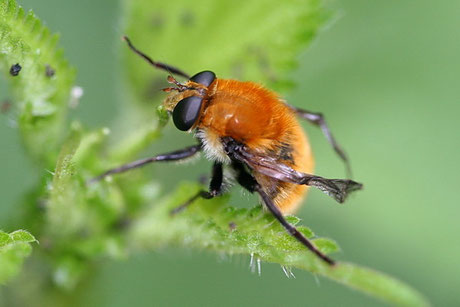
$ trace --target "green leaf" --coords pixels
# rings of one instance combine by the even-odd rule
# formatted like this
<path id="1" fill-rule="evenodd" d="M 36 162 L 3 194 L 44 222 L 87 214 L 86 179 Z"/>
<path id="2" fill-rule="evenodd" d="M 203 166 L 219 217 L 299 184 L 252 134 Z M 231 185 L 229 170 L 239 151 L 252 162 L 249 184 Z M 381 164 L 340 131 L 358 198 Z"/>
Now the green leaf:
<path id="1" fill-rule="evenodd" d="M 55 237 L 68 237 L 76 233 L 81 230 L 85 224 L 85 217 L 82 208 L 84 205 L 84 191 L 77 180 L 75 180 L 76 173 L 73 158 L 80 144 L 82 131 L 76 126 L 63 145 L 58 157 L 54 173 L 53 180 L 50 186 L 50 193 L 46 214 L 48 231 Z"/>
<path id="2" fill-rule="evenodd" d="M 219 1 L 206 0 L 184 1 L 152 1 L 148 0 L 132 1 L 124 1 L 126 13 L 126 34 L 144 51 L 158 61 L 163 61 L 180 68 L 191 74 L 207 69 L 213 70 L 220 78 L 234 78 L 261 82 L 272 87 L 282 87 L 287 83 L 292 83 L 289 73 L 296 64 L 299 51 L 307 45 L 325 21 L 329 15 L 318 0 L 293 0 L 283 1 L 282 6 L 278 0 L 258 1 L 233 1 L 229 0 Z M 125 58 L 131 83 L 135 87 L 138 94 L 147 94 L 152 83 L 152 68 L 127 50 L 125 50 Z M 157 74 L 165 79 L 166 73 Z"/>
<path id="3" fill-rule="evenodd" d="M 0 231 L 0 248 L 3 247 L 8 244 L 14 242 L 13 238 L 7 233 Z"/>
<path id="4" fill-rule="evenodd" d="M 64 58 L 62 50 L 57 48 L 58 35 L 51 35 L 51 33 L 31 11 L 26 14 L 22 7 L 18 6 L 14 0 L 2 0 L 0 4 L 0 67 L 7 75 L 14 98 L 15 106 L 19 111 L 19 126 L 23 140 L 29 154 L 42 160 L 47 159 L 47 154 L 55 152 L 59 143 L 64 127 L 71 89 L 75 78 L 75 72 Z M 22 68 L 17 76 L 11 76 L 9 73 L 11 65 L 19 63 Z"/>
<path id="5" fill-rule="evenodd" d="M 236 209 L 225 206 L 226 198 L 222 197 L 212 200 L 204 200 L 198 201 L 181 213 L 171 216 L 170 211 L 178 205 L 182 203 L 197 191 L 198 187 L 194 185 L 185 184 L 169 198 L 157 203 L 141 213 L 133 226 L 129 235 L 131 245 L 136 249 L 154 249 L 164 246 L 179 246 L 188 248 L 205 249 L 220 253 L 233 254 L 244 254 L 256 257 L 263 261 L 277 263 L 285 267 L 299 268 L 328 278 L 394 304 L 412 306 L 425 306 L 429 305 L 425 298 L 411 287 L 396 279 L 376 271 L 350 263 L 340 262 L 333 267 L 326 264 L 306 249 L 291 236 L 287 234 L 271 215 L 264 213 L 260 206 L 250 209 Z M 338 250 L 336 243 L 330 239 L 314 237 L 313 241 L 316 246 L 325 253 L 329 254 Z M 305 233 L 312 235 L 311 231 Z"/>
<path id="6" fill-rule="evenodd" d="M 46 211 L 45 215 L 44 236 L 53 249 L 47 250 L 53 259 L 53 280 L 59 287 L 71 291 L 88 273 L 88 269 L 90 262 L 102 256 L 107 256 L 118 258 L 125 256 L 117 225 L 124 210 L 124 196 L 116 186 L 100 188 L 96 185 L 88 185 L 82 177 L 90 169 L 98 167 L 98 160 L 99 148 L 108 133 L 105 129 L 87 132 L 78 123 L 74 123 L 70 134 L 65 141 L 60 151 L 52 177 L 52 181 L 48 183 L 48 192 L 46 196 Z"/>
<path id="7" fill-rule="evenodd" d="M 11 238 L 16 242 L 23 242 L 30 243 L 35 242 L 37 241 L 33 235 L 28 232 L 24 230 L 18 230 L 11 233 L 10 234 Z"/>
<path id="8" fill-rule="evenodd" d="M 32 249 L 29 243 L 36 242 L 36 238 L 28 232 L 24 230 L 18 230 L 9 234 L 0 230 L 0 284 L 2 284 L 19 273 L 25 258 L 30 255 Z"/>

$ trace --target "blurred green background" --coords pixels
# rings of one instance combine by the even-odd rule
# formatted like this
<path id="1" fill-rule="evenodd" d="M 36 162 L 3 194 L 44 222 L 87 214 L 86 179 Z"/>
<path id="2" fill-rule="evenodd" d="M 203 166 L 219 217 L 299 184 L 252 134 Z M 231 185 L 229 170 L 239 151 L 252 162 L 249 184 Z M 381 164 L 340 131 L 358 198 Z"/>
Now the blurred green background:
<path id="1" fill-rule="evenodd" d="M 350 1 L 327 4 L 338 12 L 336 21 L 320 33 L 310 48 L 299 56 L 300 65 L 293 75 L 298 85 L 286 98 L 294 105 L 324 113 L 337 137 L 351 157 L 355 178 L 365 184 L 365 190 L 351 198 L 345 206 L 339 206 L 315 190 L 299 214 L 318 234 L 336 239 L 344 252 L 335 257 L 377 269 L 404 280 L 422 292 L 437 306 L 460 306 L 460 299 L 456 289 L 460 283 L 460 266 L 457 259 L 460 254 L 459 224 L 460 208 L 459 184 L 460 128 L 458 117 L 460 110 L 459 74 L 460 70 L 460 1 Z M 279 265 L 262 264 L 262 277 L 250 273 L 248 257 L 221 258 L 204 252 L 170 249 L 136 256 L 124 262 L 104 262 L 81 291 L 81 304 L 87 306 L 146 306 L 159 305 L 214 306 L 254 305 L 277 306 L 368 306 L 380 305 L 375 300 L 307 272 L 295 271 L 297 279 L 286 279 Z M 97 1 L 21 0 L 20 4 L 33 10 L 54 31 L 60 32 L 67 57 L 78 70 L 77 84 L 84 88 L 85 94 L 78 109 L 71 114 L 93 128 L 108 125 L 117 115 L 121 78 L 118 54 L 122 29 L 119 17 L 120 6 L 116 1 L 102 0 Z M 13 114 L 2 114 L 0 118 L 2 203 L 0 209 L 0 225 L 6 224 L 9 217 L 20 209 L 15 206 L 38 177 L 37 171 L 22 151 L 17 132 L 12 123 Z M 317 163 L 317 173 L 327 177 L 344 177 L 343 167 L 316 128 L 305 125 L 313 144 Z M 210 163 L 199 163 L 192 166 L 154 166 L 155 174 L 161 174 L 165 192 L 181 178 L 195 179 L 207 170 L 202 167 Z M 168 126 L 162 143 L 164 148 L 178 148 L 193 141 Z M 3 79 L 0 83 L 1 98 L 6 97 Z M 234 187 L 233 194 L 239 194 L 239 188 Z"/>

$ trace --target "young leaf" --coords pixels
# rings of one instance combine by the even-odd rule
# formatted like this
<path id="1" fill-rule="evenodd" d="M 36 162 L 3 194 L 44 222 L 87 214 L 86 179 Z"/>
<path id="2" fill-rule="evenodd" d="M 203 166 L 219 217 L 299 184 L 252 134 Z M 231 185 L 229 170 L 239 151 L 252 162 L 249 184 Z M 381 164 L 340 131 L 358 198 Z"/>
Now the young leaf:
<path id="1" fill-rule="evenodd" d="M 91 132 L 85 132 L 79 124 L 74 123 L 70 134 L 65 141 L 58 156 L 52 179 L 48 184 L 48 193 L 44 196 L 46 209 L 43 238 L 53 247 L 47 251 L 53 260 L 53 275 L 55 284 L 61 288 L 72 290 L 88 272 L 88 266 L 93 260 L 103 256 L 118 258 L 124 255 L 121 242 L 118 223 L 124 211 L 124 196 L 116 186 L 111 186 L 98 189 L 96 185 L 88 185 L 83 178 L 83 174 L 96 167 L 98 163 L 99 146 L 107 134 L 106 128 Z"/>
<path id="2" fill-rule="evenodd" d="M 50 193 L 46 213 L 48 231 L 55 237 L 66 237 L 68 238 L 82 230 L 85 223 L 85 218 L 84 213 L 81 207 L 84 206 L 84 192 L 79 183 L 75 178 L 75 170 L 73 158 L 80 144 L 81 134 L 80 130 L 74 129 L 64 144 L 60 152 L 54 172 L 53 180 L 50 187 Z"/>
<path id="3" fill-rule="evenodd" d="M 24 230 L 18 230 L 11 233 L 0 231 L 0 284 L 4 284 L 8 280 L 16 275 L 20 271 L 23 262 L 26 257 L 30 255 L 32 249 L 30 243 L 36 242 L 36 239 L 28 232 Z"/>
<path id="4" fill-rule="evenodd" d="M 35 158 L 45 159 L 46 155 L 56 150 L 64 125 L 70 93 L 75 77 L 75 72 L 64 58 L 62 50 L 57 48 L 58 36 L 51 33 L 32 12 L 25 13 L 22 7 L 18 7 L 15 0 L 5 0 L 0 2 L 0 69 L 7 73 L 11 89 L 14 96 L 15 106 L 19 111 L 19 126 L 23 140 L 28 152 Z M 22 67 L 15 77 L 10 72 L 11 67 L 16 64 Z"/>
<path id="5" fill-rule="evenodd" d="M 281 2 L 274 0 L 261 2 L 253 0 L 236 2 L 231 0 L 217 1 L 207 0 L 163 2 L 159 1 L 139 0 L 141 1 L 124 1 L 126 13 L 126 34 L 144 51 L 158 61 L 163 61 L 193 74 L 206 69 L 213 70 L 218 77 L 257 81 L 276 88 L 292 81 L 287 75 L 296 64 L 299 51 L 308 44 L 329 15 L 318 0 L 290 0 Z M 124 55 L 128 69 L 129 78 L 137 93 L 143 94 L 149 92 L 149 88 L 152 84 L 152 68 L 145 64 L 127 50 Z M 158 75 L 165 79 L 166 71 Z"/>
<path id="6" fill-rule="evenodd" d="M 305 270 L 323 276 L 381 299 L 393 304 L 408 306 L 428 306 L 429 304 L 423 296 L 405 283 L 377 271 L 346 262 L 340 262 L 331 267 L 307 250 L 293 238 L 287 234 L 271 215 L 266 214 L 259 206 L 251 210 L 245 209 L 236 209 L 225 206 L 226 198 L 222 197 L 212 200 L 206 200 L 198 201 L 184 211 L 174 216 L 169 215 L 171 210 L 195 193 L 198 187 L 193 185 L 183 185 L 172 196 L 152 206 L 140 214 L 133 226 L 129 236 L 131 245 L 136 249 L 157 248 L 165 245 L 169 246 L 173 245 L 183 247 L 205 249 L 220 253 L 233 254 L 244 254 L 256 257 L 263 261 L 277 263 L 285 267 L 293 267 Z M 312 241 L 323 253 L 331 253 L 338 250 L 336 243 L 330 239 L 314 237 Z M 313 236 L 311 230 L 309 236 Z"/>

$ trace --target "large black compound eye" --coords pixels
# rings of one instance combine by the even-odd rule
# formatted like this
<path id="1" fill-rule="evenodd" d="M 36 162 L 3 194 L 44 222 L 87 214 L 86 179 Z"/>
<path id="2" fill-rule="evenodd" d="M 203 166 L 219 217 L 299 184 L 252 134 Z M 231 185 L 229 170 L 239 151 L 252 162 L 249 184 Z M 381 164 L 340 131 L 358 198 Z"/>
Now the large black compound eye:
<path id="1" fill-rule="evenodd" d="M 197 96 L 192 96 L 185 98 L 178 102 L 173 111 L 173 121 L 175 125 L 178 129 L 182 131 L 186 131 L 190 129 L 196 121 L 198 119 L 201 108 L 202 102 L 202 98 Z"/>
<path id="2" fill-rule="evenodd" d="M 196 74 L 190 78 L 190 81 L 201 84 L 207 87 L 215 80 L 216 76 L 214 72 L 210 71 L 203 71 Z"/>

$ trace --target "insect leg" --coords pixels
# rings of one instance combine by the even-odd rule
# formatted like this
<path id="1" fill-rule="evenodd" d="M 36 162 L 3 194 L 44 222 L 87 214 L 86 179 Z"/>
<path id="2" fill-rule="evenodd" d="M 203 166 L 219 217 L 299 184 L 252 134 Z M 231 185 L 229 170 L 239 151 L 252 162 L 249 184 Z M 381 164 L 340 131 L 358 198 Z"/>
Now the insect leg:
<path id="1" fill-rule="evenodd" d="M 223 168 L 222 163 L 215 162 L 212 169 L 212 176 L 209 188 L 209 191 L 201 190 L 192 197 L 186 201 L 186 202 L 175 208 L 171 212 L 172 215 L 176 214 L 180 212 L 190 205 L 199 198 L 210 199 L 214 198 L 222 193 L 223 181 Z"/>
<path id="2" fill-rule="evenodd" d="M 143 159 L 128 163 L 118 167 L 109 170 L 96 177 L 92 178 L 88 183 L 90 184 L 98 181 L 109 175 L 113 174 L 120 173 L 133 169 L 141 167 L 149 163 L 155 162 L 166 161 L 176 161 L 185 159 L 194 155 L 201 150 L 201 144 L 197 144 L 199 145 L 194 145 L 180 150 L 165 154 L 158 155 L 153 157 Z"/>
<path id="3" fill-rule="evenodd" d="M 255 190 L 254 188 L 257 183 L 254 177 L 246 171 L 244 164 L 238 161 L 232 161 L 232 167 L 236 172 L 236 179 L 239 184 L 244 188 L 250 192 L 252 193 L 256 191 Z"/>
<path id="4" fill-rule="evenodd" d="M 288 223 L 280 211 L 273 202 L 271 198 L 262 190 L 261 186 L 257 184 L 254 188 L 256 192 L 260 195 L 266 207 L 274 216 L 281 224 L 287 231 L 287 232 L 298 240 L 302 244 L 315 254 L 320 258 L 330 265 L 334 265 L 336 263 L 332 259 L 327 256 L 317 249 L 302 233 L 298 231 L 296 227 Z"/>
<path id="5" fill-rule="evenodd" d="M 331 132 L 326 122 L 322 113 L 317 113 L 297 108 L 293 106 L 289 105 L 287 106 L 292 109 L 296 114 L 311 123 L 319 127 L 322 131 L 324 135 L 334 150 L 344 162 L 346 167 L 347 176 L 351 179 L 352 175 L 351 168 L 349 160 L 345 152 L 337 142 Z"/>
<path id="6" fill-rule="evenodd" d="M 123 36 L 123 40 L 125 40 L 131 50 L 140 56 L 153 66 L 159 69 L 164 70 L 172 74 L 178 75 L 187 78 L 185 79 L 190 79 L 190 76 L 181 70 L 179 69 L 164 63 L 154 61 L 147 55 L 135 47 L 127 36 Z"/>
<path id="7" fill-rule="evenodd" d="M 322 253 L 301 233 L 295 227 L 288 223 L 280 211 L 273 202 L 271 198 L 266 194 L 253 176 L 245 169 L 243 164 L 239 162 L 233 162 L 232 166 L 235 170 L 237 172 L 236 177 L 238 183 L 251 192 L 257 192 L 261 197 L 266 207 L 282 225 L 286 229 L 288 233 L 294 237 L 302 244 L 319 257 L 330 265 L 334 265 L 334 261 Z"/>

